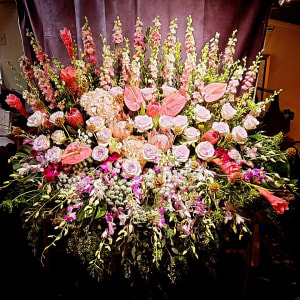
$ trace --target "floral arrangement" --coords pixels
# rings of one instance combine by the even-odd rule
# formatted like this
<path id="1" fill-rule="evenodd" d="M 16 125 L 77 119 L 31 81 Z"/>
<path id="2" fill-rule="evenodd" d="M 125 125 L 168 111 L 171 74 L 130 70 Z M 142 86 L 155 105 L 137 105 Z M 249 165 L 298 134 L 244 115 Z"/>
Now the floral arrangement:
<path id="1" fill-rule="evenodd" d="M 97 59 L 92 33 L 87 21 L 82 29 L 83 49 L 79 56 L 69 30 L 65 29 L 59 32 L 70 58 L 70 66 L 66 67 L 55 59 L 50 59 L 30 33 L 28 33 L 37 61 L 32 65 L 25 56 L 20 59 L 23 77 L 27 85 L 22 94 L 30 108 L 25 110 L 21 100 L 11 94 L 5 101 L 27 118 L 27 128 L 13 127 L 13 134 L 23 139 L 23 144 L 11 160 L 14 172 L 2 188 L 9 187 L 6 199 L 2 205 L 11 209 L 19 204 L 24 208 L 27 222 L 33 225 L 49 221 L 54 228 L 45 251 L 62 239 L 67 240 L 67 249 L 87 264 L 92 275 L 98 278 L 113 269 L 113 261 L 118 258 L 126 276 L 130 276 L 133 268 L 146 277 L 156 269 L 168 274 L 173 282 L 176 278 L 176 268 L 183 265 L 190 256 L 198 257 L 213 246 L 222 231 L 233 231 L 241 237 L 244 232 L 249 232 L 248 223 L 255 211 L 273 209 L 279 214 L 289 209 L 287 200 L 276 196 L 272 192 L 296 190 L 294 183 L 287 178 L 287 174 L 279 174 L 279 166 L 288 163 L 288 158 L 295 154 L 291 148 L 286 152 L 280 150 L 281 134 L 271 137 L 265 136 L 259 129 L 261 116 L 276 93 L 263 102 L 254 102 L 255 83 L 261 55 L 247 68 L 245 59 L 236 62 L 233 58 L 237 40 L 234 31 L 223 54 L 219 52 L 219 33 L 203 47 L 201 58 L 197 57 L 191 17 L 188 16 L 183 56 L 180 41 L 176 38 L 177 20 L 171 21 L 166 41 L 161 41 L 159 17 L 156 17 L 144 37 L 142 20 L 137 19 L 132 50 L 128 39 L 123 36 L 120 18 L 115 21 L 113 36 L 113 50 L 103 37 L 102 64 Z"/>

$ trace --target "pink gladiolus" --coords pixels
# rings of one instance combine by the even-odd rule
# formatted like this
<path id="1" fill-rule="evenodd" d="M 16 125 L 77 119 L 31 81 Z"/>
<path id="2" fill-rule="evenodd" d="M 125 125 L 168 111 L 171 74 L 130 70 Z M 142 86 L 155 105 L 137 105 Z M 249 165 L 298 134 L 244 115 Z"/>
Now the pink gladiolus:
<path id="1" fill-rule="evenodd" d="M 290 204 L 287 201 L 281 198 L 275 196 L 267 190 L 262 188 L 258 188 L 258 190 L 263 197 L 267 200 L 274 209 L 275 210 L 277 214 L 283 214 L 285 210 L 289 210 L 288 204 Z"/>

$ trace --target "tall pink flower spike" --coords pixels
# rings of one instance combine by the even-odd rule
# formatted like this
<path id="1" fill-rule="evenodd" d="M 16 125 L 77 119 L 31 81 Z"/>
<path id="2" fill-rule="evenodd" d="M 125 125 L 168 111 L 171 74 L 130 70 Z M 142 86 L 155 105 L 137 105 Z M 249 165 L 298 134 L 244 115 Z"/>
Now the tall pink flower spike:
<path id="1" fill-rule="evenodd" d="M 227 84 L 225 83 L 211 83 L 203 88 L 202 91 L 201 91 L 204 96 L 206 102 L 212 102 L 216 101 L 222 97 L 225 93 L 227 86 Z"/>

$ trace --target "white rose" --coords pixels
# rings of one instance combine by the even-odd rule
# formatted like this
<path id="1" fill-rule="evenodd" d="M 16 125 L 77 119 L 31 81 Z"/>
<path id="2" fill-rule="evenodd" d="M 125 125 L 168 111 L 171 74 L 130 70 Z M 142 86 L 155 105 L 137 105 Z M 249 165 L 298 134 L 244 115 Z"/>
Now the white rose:
<path id="1" fill-rule="evenodd" d="M 46 150 L 50 147 L 50 143 L 49 138 L 44 135 L 39 135 L 33 142 L 33 150 L 40 151 Z"/>
<path id="2" fill-rule="evenodd" d="M 190 143 L 197 142 L 200 136 L 200 131 L 197 129 L 193 127 L 192 127 L 185 129 L 184 134 L 185 139 Z"/>
<path id="3" fill-rule="evenodd" d="M 202 160 L 206 160 L 214 156 L 215 151 L 214 147 L 210 142 L 206 141 L 204 142 L 200 142 L 195 149 L 195 151 L 198 157 L 202 159 Z"/>
<path id="4" fill-rule="evenodd" d="M 166 85 L 164 85 L 162 86 L 163 94 L 165 97 L 173 93 L 177 92 L 177 89 Z"/>
<path id="5" fill-rule="evenodd" d="M 214 122 L 212 126 L 212 128 L 213 130 L 218 132 L 221 135 L 225 135 L 229 133 L 230 131 L 228 124 L 224 122 Z"/>
<path id="6" fill-rule="evenodd" d="M 248 114 L 245 119 L 244 122 L 244 127 L 248 130 L 255 129 L 259 123 L 259 121 L 254 117 L 252 115 Z"/>
<path id="7" fill-rule="evenodd" d="M 179 162 L 185 162 L 187 161 L 189 157 L 190 151 L 185 145 L 180 145 L 178 146 L 173 146 L 172 148 L 172 152 L 175 159 Z"/>
<path id="8" fill-rule="evenodd" d="M 105 147 L 107 146 L 111 139 L 112 133 L 110 129 L 109 128 L 105 128 L 96 133 L 97 140 L 99 145 L 101 145 Z"/>
<path id="9" fill-rule="evenodd" d="M 29 117 L 27 121 L 27 126 L 30 127 L 37 127 L 42 125 L 44 121 L 44 114 L 39 111 L 37 111 Z"/>
<path id="10" fill-rule="evenodd" d="M 241 160 L 241 156 L 238 150 L 234 149 L 230 150 L 228 152 L 229 157 L 234 160 Z"/>
<path id="11" fill-rule="evenodd" d="M 196 104 L 195 111 L 195 119 L 199 122 L 204 122 L 208 121 L 211 117 L 210 111 L 203 106 L 202 106 L 198 104 L 197 106 Z"/>
<path id="12" fill-rule="evenodd" d="M 152 118 L 146 115 L 140 115 L 135 118 L 134 123 L 135 128 L 137 128 L 139 132 L 142 132 L 151 129 L 153 127 L 153 123 Z"/>
<path id="13" fill-rule="evenodd" d="M 157 147 L 148 143 L 144 145 L 141 151 L 142 151 L 143 158 L 148 161 L 154 161 L 155 157 L 157 157 L 159 151 Z"/>
<path id="14" fill-rule="evenodd" d="M 96 127 L 96 131 L 102 130 L 100 129 L 103 127 L 105 122 L 104 121 L 101 117 L 97 116 L 93 116 L 89 118 L 86 122 L 87 125 L 94 125 Z"/>
<path id="15" fill-rule="evenodd" d="M 65 131 L 60 130 L 56 130 L 52 133 L 51 138 L 53 141 L 55 143 L 59 145 L 65 142 L 66 140 L 66 136 L 64 132 Z"/>
<path id="16" fill-rule="evenodd" d="M 108 149 L 105 147 L 101 146 L 97 146 L 93 149 L 92 154 L 92 158 L 97 161 L 101 162 L 106 160 L 108 157 Z"/>
<path id="17" fill-rule="evenodd" d="M 231 105 L 230 103 L 225 103 L 222 107 L 221 114 L 222 116 L 225 120 L 229 120 L 233 118 L 237 112 Z"/>
<path id="18" fill-rule="evenodd" d="M 188 121 L 188 117 L 183 115 L 177 115 L 177 116 L 173 118 L 173 127 L 182 127 L 180 128 L 184 129 L 188 126 L 189 122 Z"/>
<path id="19" fill-rule="evenodd" d="M 58 147 L 54 147 L 49 149 L 48 149 L 45 155 L 46 160 L 51 163 L 56 164 L 60 162 L 61 160 L 62 154 L 62 150 Z"/>
<path id="20" fill-rule="evenodd" d="M 234 127 L 232 131 L 232 134 L 235 141 L 240 144 L 244 144 L 247 140 L 248 137 L 247 132 L 248 131 L 244 130 L 246 129 L 240 126 L 236 126 L 238 127 Z"/>
<path id="21" fill-rule="evenodd" d="M 163 129 L 172 128 L 173 126 L 173 117 L 165 115 L 163 115 L 159 117 L 159 125 L 161 129 Z"/>
<path id="22" fill-rule="evenodd" d="M 49 121 L 54 124 L 57 117 L 58 118 L 64 118 L 64 113 L 61 111 L 57 111 L 59 112 L 56 112 L 50 115 Z"/>
<path id="23" fill-rule="evenodd" d="M 131 159 L 125 159 L 122 165 L 122 169 L 125 175 L 130 176 L 128 177 L 139 176 L 141 172 L 141 167 L 139 163 L 135 160 Z"/>

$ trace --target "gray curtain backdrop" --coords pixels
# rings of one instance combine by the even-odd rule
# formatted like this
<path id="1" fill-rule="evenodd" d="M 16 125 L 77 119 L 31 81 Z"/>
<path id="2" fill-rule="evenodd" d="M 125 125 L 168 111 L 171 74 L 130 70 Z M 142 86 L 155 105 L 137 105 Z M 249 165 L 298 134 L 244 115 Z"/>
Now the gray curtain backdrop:
<path id="1" fill-rule="evenodd" d="M 33 61 L 34 56 L 26 36 L 26 28 L 33 32 L 42 47 L 49 55 L 57 58 L 65 65 L 69 64 L 68 54 L 59 36 L 59 31 L 65 27 L 70 30 L 73 38 L 77 41 L 78 47 L 82 49 L 81 28 L 85 21 L 85 16 L 88 18 L 97 50 L 98 59 L 101 60 L 101 51 L 102 47 L 100 33 L 104 35 L 110 44 L 112 43 L 112 31 L 115 18 L 119 16 L 123 25 L 123 33 L 132 43 L 136 18 L 140 17 L 144 25 L 144 33 L 151 24 L 155 16 L 159 15 L 162 23 L 162 38 L 166 37 L 170 21 L 176 17 L 179 25 L 177 36 L 184 42 L 187 16 L 192 14 L 195 39 L 198 53 L 201 49 L 218 31 L 221 35 L 220 42 L 220 48 L 222 52 L 233 30 L 238 29 L 238 44 L 236 50 L 235 58 L 249 57 L 248 62 L 254 59 L 256 55 L 263 47 L 264 35 L 264 23 L 268 18 L 271 7 L 272 0 L 143 0 L 17 0 L 20 27 L 22 34 L 25 54 Z"/>

